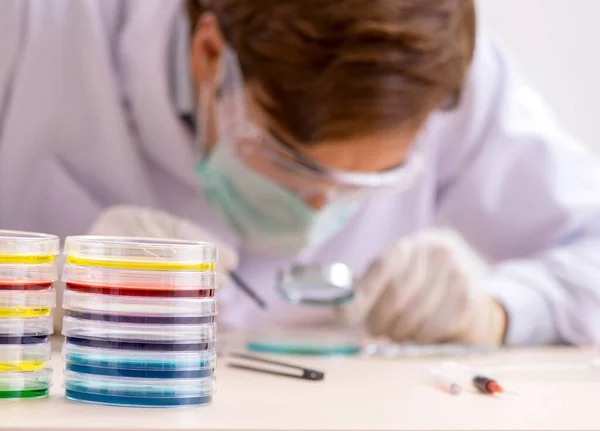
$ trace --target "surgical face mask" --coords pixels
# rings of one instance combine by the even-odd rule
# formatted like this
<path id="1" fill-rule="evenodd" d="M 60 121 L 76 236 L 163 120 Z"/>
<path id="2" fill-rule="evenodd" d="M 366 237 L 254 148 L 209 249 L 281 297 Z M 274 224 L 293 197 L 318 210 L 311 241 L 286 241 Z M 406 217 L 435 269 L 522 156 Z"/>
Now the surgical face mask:
<path id="1" fill-rule="evenodd" d="M 251 169 L 230 150 L 231 146 L 224 142 L 219 142 L 208 157 L 201 161 L 197 170 L 200 176 L 205 195 L 224 215 L 248 248 L 285 253 L 294 253 L 324 244 L 342 229 L 360 208 L 359 202 L 354 200 L 331 202 L 319 211 L 309 207 L 301 198 Z"/>

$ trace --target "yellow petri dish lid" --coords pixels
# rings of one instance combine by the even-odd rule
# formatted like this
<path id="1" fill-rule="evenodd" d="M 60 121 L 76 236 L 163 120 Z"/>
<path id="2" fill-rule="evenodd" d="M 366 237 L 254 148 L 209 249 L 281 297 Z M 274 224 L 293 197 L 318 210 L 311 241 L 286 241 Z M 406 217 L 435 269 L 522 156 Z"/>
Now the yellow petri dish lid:
<path id="1" fill-rule="evenodd" d="M 20 231 L 0 230 L 0 264 L 42 264 L 51 263 L 55 261 L 57 255 L 60 254 L 60 240 L 58 236 L 48 234 Z"/>
<path id="2" fill-rule="evenodd" d="M 213 243 L 169 239 L 135 238 L 99 236 L 72 236 L 66 238 L 64 250 L 69 264 L 81 266 L 141 270 L 170 271 L 215 271 L 218 258 L 218 247 Z"/>

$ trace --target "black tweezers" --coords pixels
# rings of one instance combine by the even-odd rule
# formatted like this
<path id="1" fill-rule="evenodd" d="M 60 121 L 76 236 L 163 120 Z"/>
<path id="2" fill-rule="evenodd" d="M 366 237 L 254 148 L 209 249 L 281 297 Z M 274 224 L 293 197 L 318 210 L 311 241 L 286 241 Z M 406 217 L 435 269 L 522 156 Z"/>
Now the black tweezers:
<path id="1" fill-rule="evenodd" d="M 234 358 L 243 359 L 251 361 L 261 362 L 266 364 L 275 365 L 301 371 L 301 374 L 287 373 L 281 371 L 277 371 L 266 368 L 255 367 L 238 363 L 229 363 L 228 366 L 230 367 L 244 370 L 260 372 L 269 374 L 306 380 L 317 381 L 323 380 L 325 376 L 324 372 L 295 365 L 281 362 L 244 354 L 231 353 L 226 356 Z"/>

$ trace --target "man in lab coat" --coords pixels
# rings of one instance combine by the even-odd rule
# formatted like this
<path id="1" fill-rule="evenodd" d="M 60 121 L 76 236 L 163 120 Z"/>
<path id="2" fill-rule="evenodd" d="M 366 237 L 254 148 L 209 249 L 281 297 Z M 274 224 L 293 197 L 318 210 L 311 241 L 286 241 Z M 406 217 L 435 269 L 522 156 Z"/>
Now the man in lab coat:
<path id="1" fill-rule="evenodd" d="M 316 328 L 329 323 L 364 323 L 371 334 L 400 341 L 499 344 L 591 343 L 600 341 L 600 174 L 598 163 L 563 131 L 533 91 L 524 83 L 496 45 L 476 26 L 473 1 L 345 0 L 330 1 L 228 0 L 183 2 L 174 0 L 3 0 L 0 4 L 0 227 L 41 231 L 63 235 L 88 233 L 181 238 L 212 241 L 220 245 L 222 277 L 234 268 L 268 300 L 270 311 L 259 311 L 237 289 L 225 288 L 220 293 L 223 323 L 257 328 L 291 324 Z M 345 262 L 358 276 L 356 301 L 335 310 L 295 307 L 283 301 L 273 288 L 277 271 L 298 260 L 310 263 Z M 491 264 L 483 276 L 476 276 L 451 240 L 426 230 L 434 225 L 451 227 Z"/>

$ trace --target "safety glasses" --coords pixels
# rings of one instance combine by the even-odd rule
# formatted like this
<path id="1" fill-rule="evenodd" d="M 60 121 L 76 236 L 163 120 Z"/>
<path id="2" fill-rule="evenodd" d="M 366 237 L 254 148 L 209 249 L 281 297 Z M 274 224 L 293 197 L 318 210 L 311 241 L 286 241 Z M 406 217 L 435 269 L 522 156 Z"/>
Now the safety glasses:
<path id="1" fill-rule="evenodd" d="M 354 199 L 376 190 L 383 190 L 396 192 L 406 190 L 422 172 L 422 158 L 418 152 L 413 152 L 401 166 L 384 171 L 371 173 L 344 171 L 325 166 L 308 157 L 270 131 L 262 128 L 252 122 L 247 114 L 250 106 L 235 53 L 228 49 L 225 54 L 220 97 L 214 101 L 216 110 L 213 117 L 218 124 L 216 128 L 219 134 L 218 145 L 224 145 L 232 157 L 237 157 L 253 170 L 306 200 L 322 202 L 349 198 Z M 206 114 L 210 109 L 203 108 Z"/>

